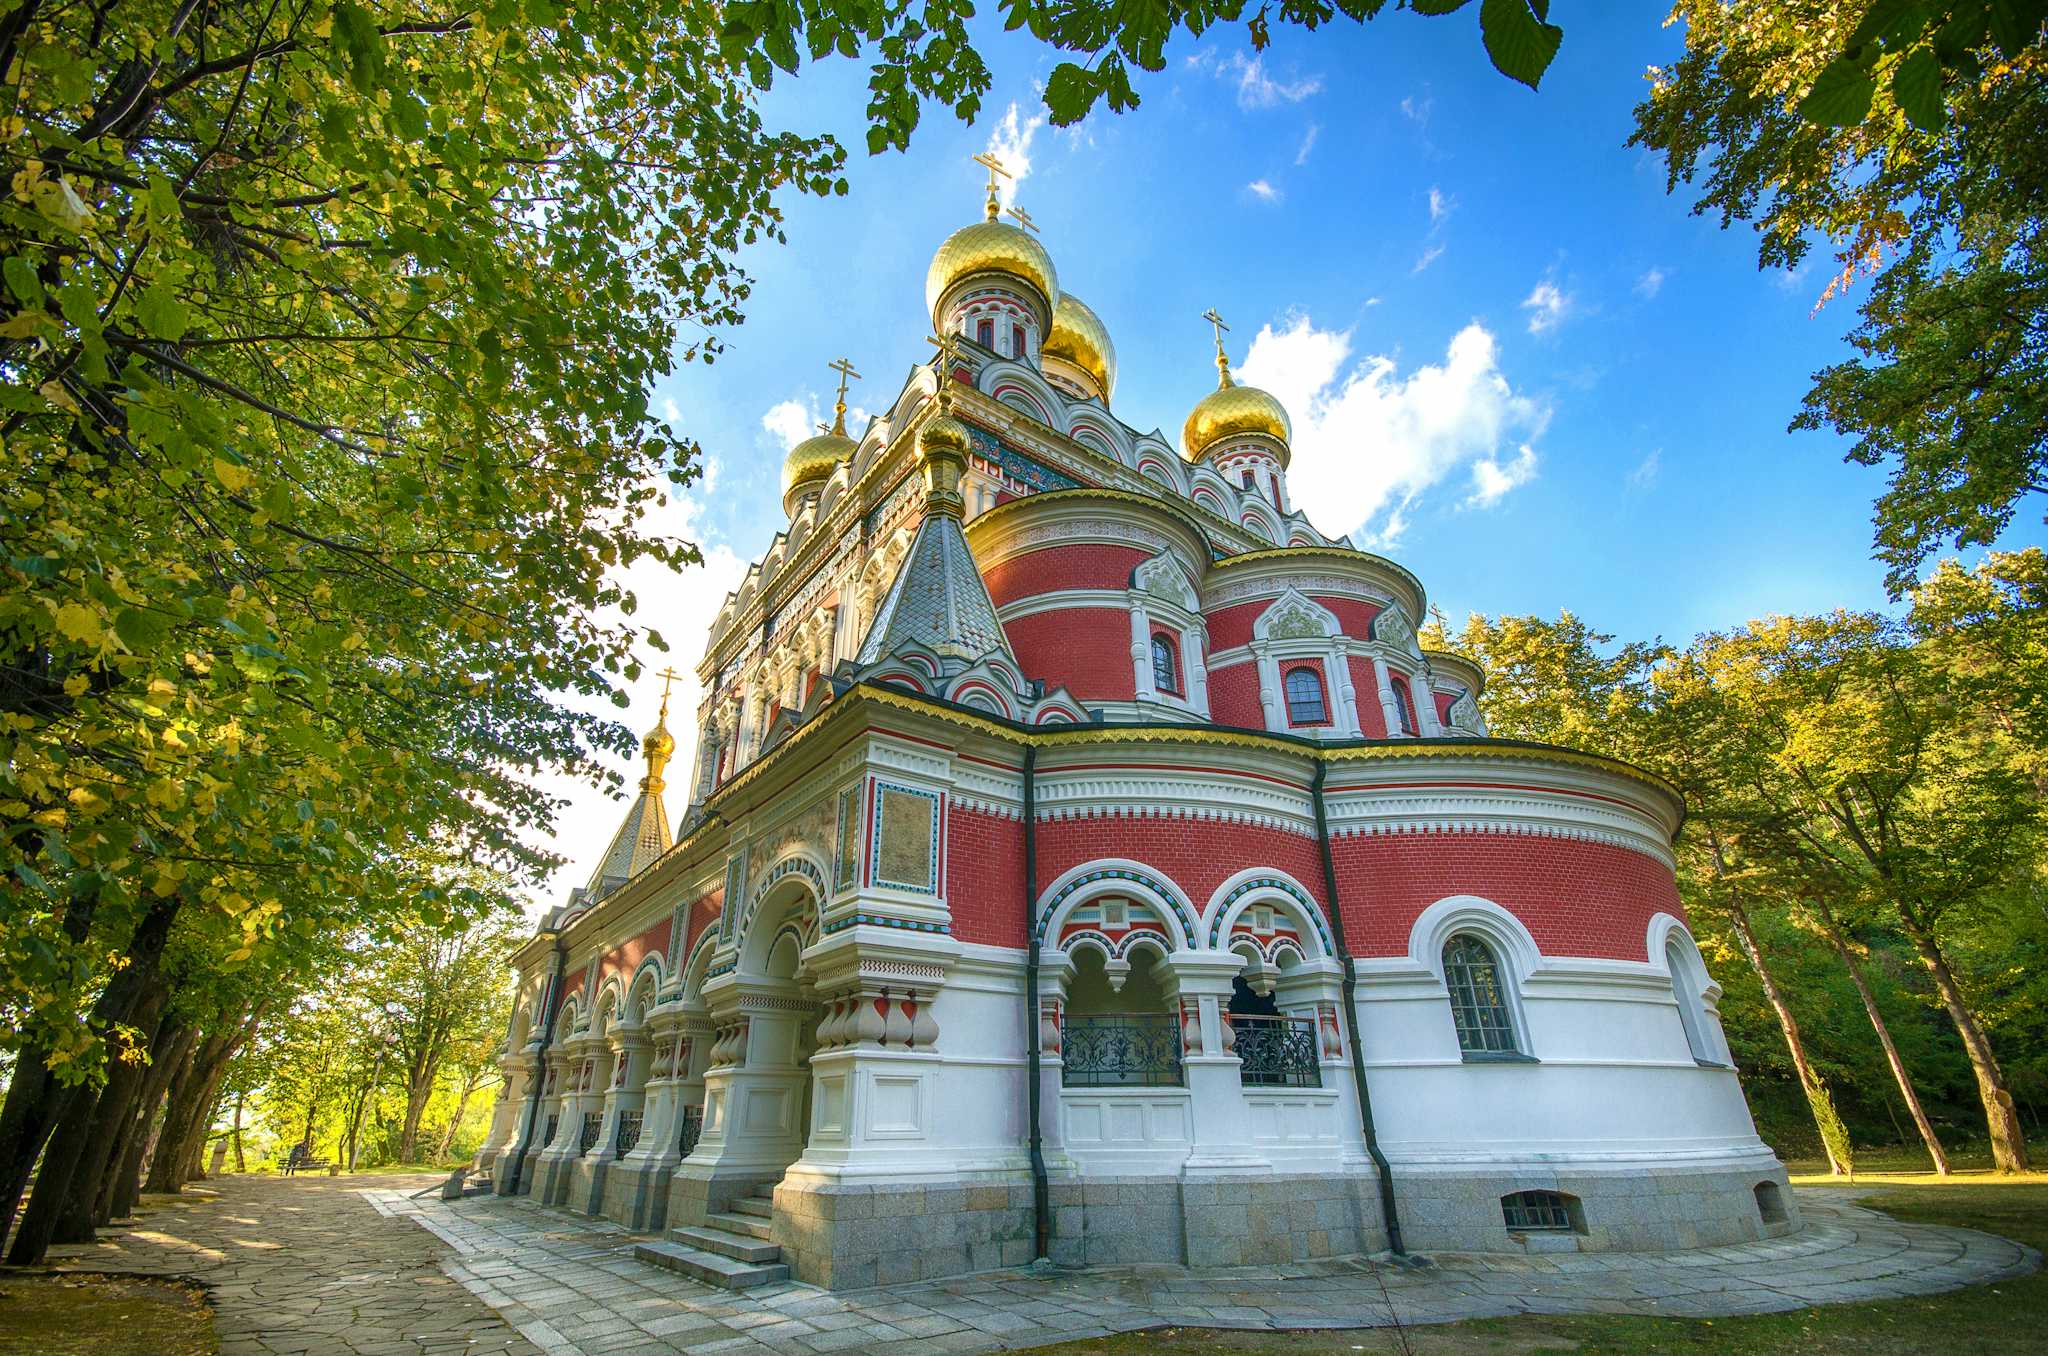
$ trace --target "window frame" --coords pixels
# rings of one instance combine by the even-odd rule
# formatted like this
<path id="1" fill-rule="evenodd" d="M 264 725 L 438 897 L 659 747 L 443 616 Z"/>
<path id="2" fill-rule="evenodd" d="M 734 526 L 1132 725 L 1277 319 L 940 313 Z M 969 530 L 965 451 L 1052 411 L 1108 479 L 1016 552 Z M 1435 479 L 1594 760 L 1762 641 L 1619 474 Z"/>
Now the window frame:
<path id="1" fill-rule="evenodd" d="M 1151 634 L 1150 651 L 1153 685 L 1157 692 L 1176 697 L 1185 696 L 1185 689 L 1181 660 L 1181 647 L 1171 632 L 1162 628 L 1155 628 Z M 1162 679 L 1162 654 L 1166 662 Z"/>
<path id="2" fill-rule="evenodd" d="M 1394 699 L 1401 728 L 1399 732 L 1404 735 L 1419 736 L 1420 728 L 1411 688 L 1401 675 L 1390 675 L 1388 687 Z"/>
<path id="3" fill-rule="evenodd" d="M 991 317 L 984 316 L 976 319 L 975 342 L 984 348 L 993 351 L 995 338 L 995 320 Z"/>
<path id="4" fill-rule="evenodd" d="M 1439 954 L 1455 1036 L 1464 1063 L 1523 1063 L 1536 1062 L 1524 1048 L 1526 1042 L 1517 1014 L 1513 988 L 1505 972 L 1499 947 L 1491 939 L 1472 929 L 1460 929 L 1446 938 Z M 1479 991 L 1475 966 L 1470 950 L 1475 948 L 1490 974 L 1491 1001 Z M 1468 1033 L 1478 1038 L 1479 1044 L 1468 1043 Z M 1467 953 L 1454 957 L 1454 950 Z"/>
<path id="5" fill-rule="evenodd" d="M 1317 664 L 1303 662 L 1283 665 L 1281 672 L 1281 697 L 1286 710 L 1290 727 L 1322 727 L 1332 724 L 1327 681 Z M 1297 712 L 1298 703 L 1293 687 L 1297 675 L 1305 676 L 1315 686 L 1316 714 L 1313 719 L 1304 719 Z"/>

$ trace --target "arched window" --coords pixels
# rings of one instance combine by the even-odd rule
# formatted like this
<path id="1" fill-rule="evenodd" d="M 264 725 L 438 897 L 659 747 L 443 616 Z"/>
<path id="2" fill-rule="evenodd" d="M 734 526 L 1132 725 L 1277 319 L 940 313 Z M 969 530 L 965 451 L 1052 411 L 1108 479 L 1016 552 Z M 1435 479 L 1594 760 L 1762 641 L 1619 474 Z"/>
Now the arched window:
<path id="1" fill-rule="evenodd" d="M 1416 716 L 1410 691 L 1406 683 L 1398 677 L 1390 680 L 1390 689 L 1394 697 L 1400 724 L 1400 733 L 1414 735 L 1419 732 Z"/>
<path id="2" fill-rule="evenodd" d="M 976 341 L 985 348 L 993 350 L 994 346 L 994 323 L 992 319 L 985 318 L 977 321 Z"/>
<path id="3" fill-rule="evenodd" d="M 1498 959 L 1489 944 L 1468 933 L 1452 937 L 1443 950 L 1444 969 L 1460 1050 L 1470 1058 L 1519 1054 Z"/>
<path id="4" fill-rule="evenodd" d="M 1667 939 L 1665 947 L 1666 960 L 1686 1039 L 1693 1058 L 1700 1064 L 1718 1065 L 1720 1061 L 1707 1034 L 1706 1015 L 1701 1001 L 1693 957 L 1689 948 L 1680 936 L 1675 933 Z"/>
<path id="5" fill-rule="evenodd" d="M 1177 648 L 1171 638 L 1163 632 L 1154 632 L 1151 643 L 1151 657 L 1154 686 L 1158 691 L 1178 695 L 1182 692 Z"/>
<path id="6" fill-rule="evenodd" d="M 1026 332 L 1023 326 L 1018 324 L 1013 324 L 1011 333 L 1012 343 L 1012 356 L 1020 361 L 1028 356 L 1026 349 Z"/>
<path id="7" fill-rule="evenodd" d="M 1328 723 L 1327 708 L 1321 676 L 1313 667 L 1301 666 L 1289 670 L 1284 677 L 1284 687 L 1290 725 L 1319 725 Z"/>

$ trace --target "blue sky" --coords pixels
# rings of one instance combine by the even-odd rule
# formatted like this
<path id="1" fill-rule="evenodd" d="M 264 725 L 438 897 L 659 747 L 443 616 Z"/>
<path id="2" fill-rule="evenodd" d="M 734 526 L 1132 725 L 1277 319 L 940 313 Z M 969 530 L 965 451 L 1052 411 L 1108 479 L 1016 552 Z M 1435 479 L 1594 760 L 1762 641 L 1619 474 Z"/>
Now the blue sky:
<path id="1" fill-rule="evenodd" d="M 930 109 L 907 154 L 864 152 L 865 67 L 835 60 L 780 79 L 763 104 L 774 126 L 836 133 L 851 149 L 847 198 L 786 198 L 788 245 L 750 250 L 751 313 L 715 366 L 683 369 L 657 389 L 654 405 L 708 450 L 712 475 L 669 519 L 704 544 L 707 569 L 682 579 L 635 575 L 642 616 L 667 633 L 680 668 L 694 665 L 718 602 L 783 523 L 776 484 L 784 448 L 831 407 L 830 359 L 847 355 L 865 376 L 850 402 L 881 407 L 928 352 L 922 283 L 931 254 L 949 232 L 979 216 L 982 178 L 968 157 L 992 146 L 1027 170 L 1016 188 L 1070 290 L 1104 318 L 1119 352 L 1118 416 L 1176 442 L 1185 411 L 1214 384 L 1207 307 L 1226 316 L 1232 362 L 1287 401 L 1297 428 L 1293 490 L 1319 527 L 1390 555 L 1414 571 L 1454 623 L 1470 611 L 1554 614 L 1564 607 L 1625 638 L 1684 639 L 1768 613 L 1883 605 L 1879 568 L 1869 559 L 1870 509 L 1883 473 L 1843 463 L 1835 436 L 1786 432 L 1813 371 L 1841 358 L 1854 300 L 1813 311 L 1829 272 L 1824 251 L 1794 275 L 1758 272 L 1753 232 L 1690 215 L 1691 196 L 1666 194 L 1661 160 L 1625 147 L 1647 66 L 1676 56 L 1681 39 L 1652 6 L 1627 6 L 1628 17 L 1577 16 L 1539 94 L 1507 81 L 1487 64 L 1472 11 L 1437 21 L 1392 11 L 1364 28 L 1341 21 L 1314 35 L 1284 30 L 1256 57 L 1239 25 L 1170 48 L 1167 70 L 1141 80 L 1142 106 L 1064 131 L 1036 124 L 1051 54 L 988 28 L 984 48 L 997 79 L 973 127 Z M 560 881 L 581 881 L 621 811 L 597 791 L 563 789 L 575 799 L 555 846 L 578 861 Z M 677 769 L 687 767 L 697 693 L 693 680 L 676 695 Z M 651 725 L 659 685 L 643 682 L 626 720 Z"/>

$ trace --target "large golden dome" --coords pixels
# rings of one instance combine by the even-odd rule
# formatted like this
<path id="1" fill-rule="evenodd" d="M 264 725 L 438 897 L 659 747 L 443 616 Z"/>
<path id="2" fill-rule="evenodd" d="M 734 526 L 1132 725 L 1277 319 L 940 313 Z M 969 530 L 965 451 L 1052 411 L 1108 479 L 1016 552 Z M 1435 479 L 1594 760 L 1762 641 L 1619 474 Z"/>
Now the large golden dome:
<path id="1" fill-rule="evenodd" d="M 792 447 L 785 459 L 782 476 L 782 490 L 785 501 L 797 487 L 828 479 L 839 464 L 853 455 L 857 446 L 854 440 L 839 432 L 825 432 L 806 439 Z"/>
<path id="2" fill-rule="evenodd" d="M 1223 385 L 1201 400 L 1188 415 L 1183 431 L 1183 453 L 1187 460 L 1194 461 L 1221 439 L 1243 434 L 1262 434 L 1277 440 L 1285 447 L 1291 435 L 1291 425 L 1286 410 L 1275 397 L 1257 388 L 1233 384 L 1226 375 Z"/>
<path id="3" fill-rule="evenodd" d="M 927 276 L 927 307 L 934 315 L 935 330 L 945 331 L 935 314 L 943 296 L 953 284 L 974 274 L 990 272 L 1011 275 L 1035 286 L 1050 307 L 1060 298 L 1056 272 L 1048 252 L 1028 231 L 1001 221 L 985 220 L 962 228 L 949 236 L 933 257 Z"/>
<path id="4" fill-rule="evenodd" d="M 1101 387 L 1106 403 L 1114 388 L 1116 372 L 1115 350 L 1106 327 L 1093 310 L 1070 294 L 1061 294 L 1055 310 L 1050 331 L 1040 348 L 1043 355 L 1063 359 L 1093 376 Z"/>

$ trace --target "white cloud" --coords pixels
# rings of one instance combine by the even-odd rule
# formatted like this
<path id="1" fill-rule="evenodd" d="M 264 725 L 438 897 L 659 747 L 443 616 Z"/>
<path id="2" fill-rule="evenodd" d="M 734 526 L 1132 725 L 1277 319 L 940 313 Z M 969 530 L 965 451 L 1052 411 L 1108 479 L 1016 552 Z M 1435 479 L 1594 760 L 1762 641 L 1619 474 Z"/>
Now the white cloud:
<path id="1" fill-rule="evenodd" d="M 1277 202 L 1284 196 L 1282 191 L 1263 178 L 1247 184 L 1247 190 L 1263 201 L 1270 203 Z"/>
<path id="2" fill-rule="evenodd" d="M 1538 459 L 1532 447 L 1525 443 L 1520 446 L 1515 456 L 1504 464 L 1492 455 L 1483 456 L 1474 462 L 1471 469 L 1472 491 L 1464 502 L 1467 507 L 1491 507 L 1509 492 L 1535 478 Z"/>
<path id="3" fill-rule="evenodd" d="M 1645 300 L 1652 300 L 1659 294 L 1667 276 L 1661 267 L 1652 267 L 1642 274 L 1635 282 L 1633 290 L 1637 296 Z"/>
<path id="4" fill-rule="evenodd" d="M 1413 267 L 1412 272 L 1419 273 L 1425 270 L 1432 264 L 1445 252 L 1446 246 L 1440 243 L 1431 245 L 1426 248 Z"/>
<path id="5" fill-rule="evenodd" d="M 1433 98 L 1425 96 L 1419 99 L 1411 96 L 1402 98 L 1399 107 L 1403 115 L 1422 126 L 1427 126 L 1433 107 Z"/>
<path id="6" fill-rule="evenodd" d="M 1516 391 L 1499 368 L 1496 339 L 1482 324 L 1471 322 L 1452 338 L 1442 361 L 1403 372 L 1396 357 L 1369 354 L 1353 361 L 1351 331 L 1319 330 L 1307 315 L 1295 315 L 1280 329 L 1265 325 L 1254 340 L 1238 375 L 1279 398 L 1294 418 L 1291 490 L 1297 503 L 1308 505 L 1326 531 L 1361 533 L 1370 544 L 1390 545 L 1407 526 L 1411 509 L 1427 491 L 1462 471 L 1474 482 L 1470 502 L 1489 505 L 1535 474 L 1534 446 L 1550 414 L 1542 402 Z"/>
<path id="7" fill-rule="evenodd" d="M 1225 59 L 1210 51 L 1202 51 L 1189 56 L 1186 63 L 1190 69 L 1208 72 L 1220 78 L 1235 78 L 1237 82 L 1236 102 L 1241 110 L 1250 111 L 1273 108 L 1283 103 L 1298 103 L 1320 92 L 1323 87 L 1322 76 L 1308 76 L 1292 80 L 1276 79 L 1267 73 L 1262 57 L 1247 57 L 1243 52 L 1235 52 Z M 1298 155 L 1304 159 L 1315 135 L 1313 130 Z"/>
<path id="8" fill-rule="evenodd" d="M 1574 299 L 1555 285 L 1553 281 L 1547 279 L 1538 283 L 1520 306 L 1531 313 L 1527 325 L 1528 332 L 1533 335 L 1542 335 L 1558 327 L 1570 313 Z"/>
<path id="9" fill-rule="evenodd" d="M 761 418 L 761 426 L 774 437 L 783 450 L 787 450 L 814 433 L 816 421 L 809 400 L 787 399 L 771 407 Z"/>
<path id="10" fill-rule="evenodd" d="M 1439 224 L 1446 219 L 1455 206 L 1455 201 L 1443 194 L 1439 187 L 1433 186 L 1429 189 L 1428 199 L 1430 218 L 1433 226 Z"/>
<path id="11" fill-rule="evenodd" d="M 1031 146 L 1037 132 L 1045 126 L 1045 117 L 1041 116 L 1023 117 L 1017 102 L 1012 101 L 991 132 L 985 149 L 987 153 L 1001 162 L 1010 175 L 1008 179 L 999 178 L 998 193 L 1002 206 L 1014 206 L 1016 192 L 1031 171 Z"/>
<path id="12" fill-rule="evenodd" d="M 1321 129 L 1319 124 L 1311 122 L 1299 146 L 1294 161 L 1295 166 L 1301 166 L 1306 164 L 1315 145 Z"/>
<path id="13" fill-rule="evenodd" d="M 1653 487 L 1658 480 L 1661 470 L 1661 449 L 1654 449 L 1626 476 L 1626 486 L 1632 491 L 1645 491 Z"/>

